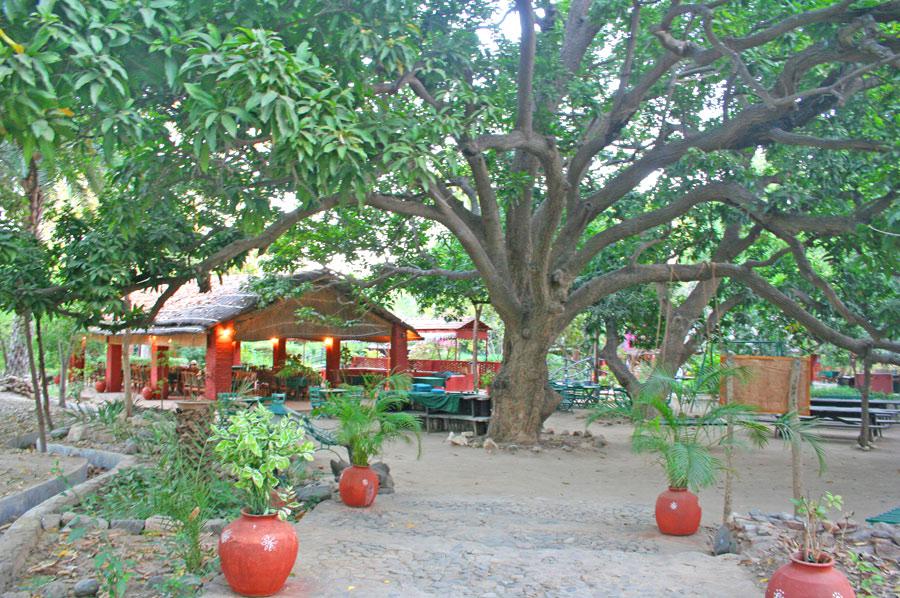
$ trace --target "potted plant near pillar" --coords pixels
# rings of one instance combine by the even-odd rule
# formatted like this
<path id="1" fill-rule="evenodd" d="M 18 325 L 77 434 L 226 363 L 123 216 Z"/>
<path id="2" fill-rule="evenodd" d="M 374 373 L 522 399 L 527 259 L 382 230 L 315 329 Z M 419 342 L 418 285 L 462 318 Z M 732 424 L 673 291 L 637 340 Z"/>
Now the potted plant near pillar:
<path id="1" fill-rule="evenodd" d="M 285 384 L 288 388 L 297 392 L 297 399 L 304 399 L 308 397 L 310 386 L 314 386 L 320 383 L 321 377 L 318 371 L 311 367 L 304 364 L 300 358 L 295 356 L 289 356 L 286 360 L 284 366 L 277 372 L 276 376 L 285 380 Z"/>
<path id="2" fill-rule="evenodd" d="M 311 442 L 303 442 L 303 430 L 288 418 L 275 422 L 271 413 L 262 406 L 249 410 L 244 410 L 228 418 L 222 425 L 214 426 L 211 441 L 215 443 L 215 452 L 236 479 L 235 485 L 246 501 L 239 518 L 226 526 L 219 538 L 218 551 L 224 576 L 234 591 L 244 596 L 267 596 L 277 593 L 283 586 L 296 560 L 298 541 L 292 525 L 284 520 L 287 514 L 289 494 L 280 488 L 277 473 L 289 469 L 293 455 L 311 461 L 314 449 Z M 273 495 L 278 496 L 281 507 L 277 509 L 272 507 Z"/>
<path id="3" fill-rule="evenodd" d="M 854 598 L 855 593 L 846 576 L 834 567 L 834 558 L 822 549 L 818 536 L 819 522 L 825 519 L 829 510 L 840 510 L 842 506 L 842 498 L 827 492 L 818 500 L 811 500 L 807 498 L 792 500 L 797 508 L 797 513 L 804 519 L 804 530 L 802 547 L 800 551 L 792 555 L 790 562 L 781 567 L 772 575 L 765 594 L 766 598 Z"/>
<path id="4" fill-rule="evenodd" d="M 711 453 L 713 448 L 747 443 L 759 447 L 765 446 L 775 430 L 786 438 L 795 434 L 812 445 L 819 459 L 820 466 L 824 468 L 823 453 L 817 437 L 809 431 L 810 423 L 792 424 L 788 415 L 777 418 L 772 428 L 754 418 L 755 408 L 737 403 L 723 404 L 715 400 L 724 380 L 729 377 L 746 378 L 745 370 L 716 364 L 711 366 L 701 366 L 691 380 L 680 379 L 655 371 L 642 386 L 640 392 L 629 402 L 599 405 L 587 420 L 588 424 L 602 417 L 613 415 L 630 419 L 633 423 L 632 447 L 635 452 L 654 454 L 666 473 L 668 488 L 658 496 L 655 507 L 656 522 L 660 531 L 668 535 L 692 535 L 698 530 L 702 513 L 696 491 L 714 484 L 724 464 Z M 727 420 L 733 424 L 734 434 L 730 436 L 724 424 Z"/>
<path id="5" fill-rule="evenodd" d="M 416 416 L 399 410 L 408 402 L 409 377 L 402 374 L 396 374 L 386 377 L 366 377 L 364 386 L 356 387 L 357 393 L 348 393 L 331 398 L 320 409 L 323 413 L 338 420 L 339 424 L 335 435 L 339 444 L 347 447 L 351 464 L 340 473 L 339 492 L 343 503 L 352 507 L 368 507 L 374 502 L 379 486 L 378 476 L 369 466 L 371 458 L 381 453 L 384 443 L 390 440 L 399 439 L 409 442 L 411 432 L 415 437 L 421 452 L 421 424 Z"/>

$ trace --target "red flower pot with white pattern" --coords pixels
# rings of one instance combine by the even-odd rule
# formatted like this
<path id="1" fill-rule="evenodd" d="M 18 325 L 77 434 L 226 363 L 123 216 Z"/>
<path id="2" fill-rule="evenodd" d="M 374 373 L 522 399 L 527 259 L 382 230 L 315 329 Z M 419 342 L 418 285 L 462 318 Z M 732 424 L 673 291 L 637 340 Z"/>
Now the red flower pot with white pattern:
<path id="1" fill-rule="evenodd" d="M 699 529 L 702 512 L 697 496 L 685 488 L 670 487 L 660 494 L 656 502 L 655 515 L 658 527 L 663 534 L 681 536 L 692 535 Z"/>
<path id="2" fill-rule="evenodd" d="M 351 507 L 369 507 L 374 501 L 379 489 L 379 482 L 377 474 L 367 466 L 352 465 L 341 472 L 339 483 L 339 493 L 344 504 Z"/>
<path id="3" fill-rule="evenodd" d="M 253 515 L 242 509 L 241 517 L 226 526 L 219 538 L 218 549 L 222 571 L 228 583 L 235 592 L 244 596 L 269 596 L 278 592 L 284 585 L 295 563 L 298 550 L 298 540 L 292 524 L 279 519 L 277 513 L 262 515 Z"/>
<path id="4" fill-rule="evenodd" d="M 809 562 L 804 559 L 801 551 L 791 557 L 791 562 L 781 567 L 772 575 L 765 594 L 766 598 L 855 598 L 855 592 L 845 575 L 834 567 L 833 557 L 824 553 L 820 555 L 819 562 Z"/>

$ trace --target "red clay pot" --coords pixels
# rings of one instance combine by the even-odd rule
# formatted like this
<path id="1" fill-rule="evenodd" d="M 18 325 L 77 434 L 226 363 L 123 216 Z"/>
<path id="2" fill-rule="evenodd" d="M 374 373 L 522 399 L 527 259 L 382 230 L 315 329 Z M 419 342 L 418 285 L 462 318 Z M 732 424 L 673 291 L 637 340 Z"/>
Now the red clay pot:
<path id="1" fill-rule="evenodd" d="M 55 375 L 53 381 L 54 379 L 54 384 L 59 385 L 61 381 L 61 376 L 59 375 Z"/>
<path id="2" fill-rule="evenodd" d="M 823 555 L 828 559 L 821 563 L 810 563 L 803 560 L 801 552 L 791 556 L 791 561 L 780 568 L 772 575 L 765 594 L 766 598 L 855 598 L 855 592 L 844 574 L 833 567 L 834 563 L 833 558 L 829 555 Z"/>
<path id="3" fill-rule="evenodd" d="M 292 524 L 279 520 L 277 514 L 261 515 L 252 515 L 242 511 L 242 516 L 225 527 L 219 539 L 218 550 L 222 571 L 228 583 L 236 593 L 246 596 L 269 596 L 278 592 L 284 585 L 295 563 L 298 550 L 298 540 Z"/>
<path id="4" fill-rule="evenodd" d="M 150 387 L 146 386 L 142 388 L 141 392 L 141 396 L 146 400 L 152 400 L 154 393 L 153 391 Z"/>
<path id="5" fill-rule="evenodd" d="M 692 535 L 698 530 L 701 518 L 702 511 L 696 495 L 684 488 L 676 488 L 670 487 L 660 494 L 656 502 L 655 515 L 658 528 L 663 534 L 681 536 Z"/>
<path id="6" fill-rule="evenodd" d="M 94 387 L 97 393 L 104 393 L 106 390 L 106 383 L 103 379 L 99 381 L 95 382 Z"/>
<path id="7" fill-rule="evenodd" d="M 344 504 L 351 507 L 369 507 L 374 501 L 379 488 L 379 482 L 377 474 L 368 467 L 352 465 L 342 471 L 339 483 L 339 493 Z"/>

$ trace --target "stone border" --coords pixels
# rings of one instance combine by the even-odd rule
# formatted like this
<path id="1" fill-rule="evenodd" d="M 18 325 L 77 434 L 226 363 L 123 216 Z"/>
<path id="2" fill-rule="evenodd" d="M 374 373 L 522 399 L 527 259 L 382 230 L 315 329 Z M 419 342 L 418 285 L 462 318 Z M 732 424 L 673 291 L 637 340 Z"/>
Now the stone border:
<path id="1" fill-rule="evenodd" d="M 47 480 L 35 484 L 23 490 L 0 499 L 0 525 L 21 516 L 29 510 L 72 486 L 84 482 L 87 478 L 90 461 L 85 459 L 82 463 L 76 464 L 68 470 Z"/>
<path id="2" fill-rule="evenodd" d="M 27 511 L 9 527 L 0 539 L 0 592 L 4 592 L 17 577 L 28 555 L 38 542 L 42 529 L 41 519 L 44 515 L 63 512 L 67 506 L 77 504 L 82 497 L 98 489 L 120 470 L 136 465 L 137 460 L 133 457 L 116 453 L 51 444 L 47 446 L 51 451 L 74 456 L 82 456 L 95 465 L 101 461 L 113 466 L 108 471 L 97 477 L 90 479 L 43 502 Z M 97 459 L 96 464 L 92 459 Z"/>

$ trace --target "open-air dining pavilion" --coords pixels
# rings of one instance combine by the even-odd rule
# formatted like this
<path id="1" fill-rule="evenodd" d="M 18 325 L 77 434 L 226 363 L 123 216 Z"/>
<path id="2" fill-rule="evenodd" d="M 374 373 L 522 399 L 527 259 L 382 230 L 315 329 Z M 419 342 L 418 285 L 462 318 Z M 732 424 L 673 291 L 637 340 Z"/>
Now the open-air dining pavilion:
<path id="1" fill-rule="evenodd" d="M 301 291 L 294 296 L 266 303 L 247 287 L 249 277 L 236 275 L 213 279 L 209 292 L 201 292 L 195 281 L 185 285 L 167 300 L 148 328 L 128 331 L 129 345 L 150 345 L 150 365 L 147 380 L 133 381 L 133 385 L 145 384 L 162 399 L 174 394 L 203 397 L 214 400 L 222 393 L 232 392 L 238 380 L 250 381 L 258 393 L 267 394 L 280 382 L 273 375 L 286 364 L 288 340 L 323 342 L 326 354 L 324 377 L 331 385 L 341 383 L 341 341 L 358 340 L 391 344 L 385 371 L 406 371 L 408 367 L 407 341 L 421 339 L 412 327 L 387 310 L 371 302 L 362 301 L 326 272 L 314 271 L 291 275 L 288 280 Z M 105 379 L 107 393 L 123 390 L 122 349 L 125 332 L 94 331 L 96 335 L 104 337 L 107 344 Z M 273 349 L 272 370 L 247 373 L 241 363 L 241 342 L 271 341 Z M 190 366 L 180 368 L 177 376 L 171 376 L 165 355 L 173 346 L 186 347 L 206 347 L 205 370 Z M 158 299 L 159 293 L 138 293 L 131 296 L 133 305 L 148 308 Z M 175 381 L 179 388 L 173 390 L 170 383 Z"/>

